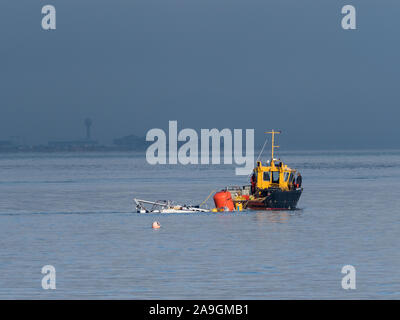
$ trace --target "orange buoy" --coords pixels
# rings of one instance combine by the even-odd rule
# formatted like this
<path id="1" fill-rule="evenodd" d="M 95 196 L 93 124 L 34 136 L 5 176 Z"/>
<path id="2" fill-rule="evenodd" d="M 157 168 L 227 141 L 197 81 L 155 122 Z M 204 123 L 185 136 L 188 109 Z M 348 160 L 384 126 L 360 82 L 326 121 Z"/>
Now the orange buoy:
<path id="1" fill-rule="evenodd" d="M 152 225 L 152 228 L 155 229 L 159 229 L 161 226 L 159 222 L 158 221 L 154 221 Z"/>
<path id="2" fill-rule="evenodd" d="M 213 198 L 214 200 L 215 205 L 217 209 L 221 209 L 221 208 L 229 211 L 233 211 L 234 210 L 234 206 L 230 191 L 220 191 L 215 194 Z"/>

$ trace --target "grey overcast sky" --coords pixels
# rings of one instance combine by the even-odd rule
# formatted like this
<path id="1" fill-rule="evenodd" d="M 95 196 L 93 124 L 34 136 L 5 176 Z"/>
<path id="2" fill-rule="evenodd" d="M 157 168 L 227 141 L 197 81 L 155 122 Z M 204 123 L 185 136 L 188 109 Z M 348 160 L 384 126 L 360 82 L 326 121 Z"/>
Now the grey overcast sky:
<path id="1" fill-rule="evenodd" d="M 144 136 L 149 128 L 168 127 L 168 120 L 178 120 L 179 128 L 255 128 L 258 140 L 263 140 L 263 130 L 274 128 L 285 132 L 280 141 L 284 148 L 399 148 L 400 7 L 400 1 L 345 0 L 135 0 L 0 0 L 0 141 L 13 136 L 22 136 L 30 143 L 45 143 L 49 140 L 82 138 L 85 134 L 82 120 L 89 115 L 93 120 L 93 136 L 103 143 L 110 143 L 114 138 L 130 134 Z M 47 4 L 53 4 L 57 11 L 57 30 L 44 32 L 41 27 L 41 7 Z M 341 25 L 341 8 L 348 4 L 355 5 L 357 12 L 357 30 L 342 30 Z"/>

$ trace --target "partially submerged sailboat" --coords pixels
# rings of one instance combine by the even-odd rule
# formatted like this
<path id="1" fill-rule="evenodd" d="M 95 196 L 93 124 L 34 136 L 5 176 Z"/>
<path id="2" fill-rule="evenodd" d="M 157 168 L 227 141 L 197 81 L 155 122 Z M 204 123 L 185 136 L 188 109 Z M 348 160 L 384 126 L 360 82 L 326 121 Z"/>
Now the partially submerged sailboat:
<path id="1" fill-rule="evenodd" d="M 204 209 L 197 206 L 180 205 L 174 204 L 168 200 L 150 201 L 138 199 L 134 199 L 137 213 L 183 213 L 204 212 L 208 212 L 211 210 Z"/>

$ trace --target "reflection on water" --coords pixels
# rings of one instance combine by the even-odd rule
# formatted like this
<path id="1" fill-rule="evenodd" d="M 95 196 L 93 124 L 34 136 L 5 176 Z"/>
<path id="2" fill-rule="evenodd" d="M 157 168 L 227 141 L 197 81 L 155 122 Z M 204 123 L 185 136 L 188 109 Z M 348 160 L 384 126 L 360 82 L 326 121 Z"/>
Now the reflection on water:
<path id="1" fill-rule="evenodd" d="M 52 154 L 17 154 L 0 155 L 0 240 L 0 298 L 94 298 L 145 298 L 208 299 L 327 298 L 400 298 L 400 254 L 396 245 L 400 233 L 398 211 L 400 204 L 400 152 L 383 153 L 294 153 L 280 157 L 302 171 L 304 191 L 299 202 L 299 210 L 207 214 L 147 215 L 133 213 L 133 197 L 152 200 L 169 199 L 192 204 L 202 203 L 212 189 L 219 189 L 229 184 L 239 185 L 247 183 L 244 177 L 234 176 L 233 166 L 148 166 L 143 156 L 128 153 Z M 357 289 L 352 291 L 341 290 L 341 268 L 349 263 L 357 269 Z M 41 268 L 48 264 L 54 265 L 57 271 L 57 289 L 52 291 L 41 290 Z M 153 220 L 159 220 L 162 226 L 157 232 L 151 228 Z"/>
<path id="2" fill-rule="evenodd" d="M 259 222 L 281 223 L 287 223 L 290 217 L 290 212 L 288 211 L 278 210 L 280 211 L 259 211 L 255 213 L 255 219 Z"/>

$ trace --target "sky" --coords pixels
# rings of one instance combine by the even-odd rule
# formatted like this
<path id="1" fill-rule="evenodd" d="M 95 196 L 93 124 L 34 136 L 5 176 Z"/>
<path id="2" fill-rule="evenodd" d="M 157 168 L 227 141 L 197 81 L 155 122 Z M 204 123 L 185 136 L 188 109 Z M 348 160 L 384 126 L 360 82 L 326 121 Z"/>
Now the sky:
<path id="1" fill-rule="evenodd" d="M 29 144 L 45 144 L 50 140 L 71 140 L 85 137 L 84 118 L 89 117 L 93 120 L 92 137 L 103 143 L 111 143 L 114 138 L 132 134 L 143 136 L 152 128 L 168 128 L 168 120 L 177 120 L 179 129 L 224 128 L 255 129 L 257 142 L 264 142 L 264 131 L 274 129 L 284 131 L 279 140 L 282 149 L 399 148 L 399 112 L 400 2 L 393 0 L 330 0 L 67 0 L 0 0 L 0 140 L 7 140 L 11 136 L 20 136 Z M 341 7 L 352 4 L 357 11 L 357 30 L 343 30 L 341 26 Z M 41 8 L 48 4 L 54 5 L 57 13 L 56 30 L 43 30 L 41 26 Z"/>

